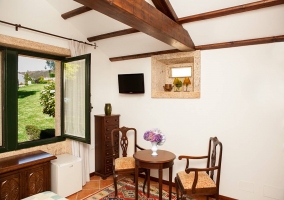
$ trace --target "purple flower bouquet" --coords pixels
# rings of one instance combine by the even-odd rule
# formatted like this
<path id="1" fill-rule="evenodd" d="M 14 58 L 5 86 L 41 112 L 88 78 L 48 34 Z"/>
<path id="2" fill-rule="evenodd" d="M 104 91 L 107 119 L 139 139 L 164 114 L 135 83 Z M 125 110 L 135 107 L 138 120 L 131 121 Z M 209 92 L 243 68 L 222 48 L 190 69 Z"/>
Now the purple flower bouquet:
<path id="1" fill-rule="evenodd" d="M 145 135 L 143 136 L 146 141 L 155 142 L 158 144 L 156 145 L 163 145 L 166 140 L 166 136 L 161 132 L 162 131 L 158 129 L 154 129 L 152 130 L 147 131 L 143 134 Z"/>

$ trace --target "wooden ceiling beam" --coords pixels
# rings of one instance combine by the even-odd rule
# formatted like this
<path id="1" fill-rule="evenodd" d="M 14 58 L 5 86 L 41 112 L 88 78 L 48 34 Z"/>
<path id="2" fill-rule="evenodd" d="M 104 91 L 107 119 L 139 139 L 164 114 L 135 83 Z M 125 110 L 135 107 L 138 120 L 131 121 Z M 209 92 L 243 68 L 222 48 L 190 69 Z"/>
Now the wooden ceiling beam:
<path id="1" fill-rule="evenodd" d="M 245 12 L 258 9 L 274 6 L 284 4 L 284 0 L 263 0 L 256 2 L 242 5 L 234 7 L 228 8 L 223 9 L 205 13 L 203 13 L 178 19 L 177 22 L 181 24 L 191 22 L 197 21 L 214 18 L 232 14 L 240 13 L 241 12 Z M 106 35 L 102 38 L 104 39 L 108 39 L 107 38 L 119 36 L 124 35 L 120 33 L 116 35 L 114 31 L 112 34 L 103 34 Z M 126 29 L 126 34 L 129 34 Z M 124 31 L 120 31 L 121 33 Z M 97 36 L 93 36 L 94 38 Z M 153 0 L 154 3 L 155 0 Z"/>
<path id="2" fill-rule="evenodd" d="M 153 3 L 157 9 L 173 20 L 176 21 L 178 20 L 178 18 L 170 2 L 168 1 L 170 0 L 152 0 Z"/>
<path id="3" fill-rule="evenodd" d="M 214 49 L 227 48 L 243 46 L 254 45 L 271 43 L 280 42 L 284 42 L 284 35 L 281 35 L 279 36 L 266 37 L 260 38 L 252 39 L 236 41 L 227 42 L 219 43 L 204 45 L 196 46 L 196 50 L 210 50 Z"/>
<path id="4" fill-rule="evenodd" d="M 75 1 L 104 14 L 110 17 L 127 25 L 136 29 L 157 39 L 182 51 L 195 50 L 194 44 L 189 35 L 187 31 L 179 24 L 169 18 L 165 15 L 149 4 L 144 0 L 135 0 L 137 1 L 129 0 L 75 0 Z"/>
<path id="5" fill-rule="evenodd" d="M 129 28 L 129 29 L 122 30 L 109 33 L 104 34 L 91 37 L 87 38 L 88 41 L 91 42 L 95 41 L 109 38 L 113 37 L 117 37 L 118 36 L 130 34 L 138 32 L 141 32 L 139 31 L 138 30 L 133 28 Z"/>
<path id="6" fill-rule="evenodd" d="M 210 50 L 214 49 L 227 48 L 243 46 L 254 45 L 271 43 L 280 42 L 284 42 L 284 35 L 279 35 L 281 36 L 276 36 L 268 37 L 253 39 L 236 41 L 220 43 L 204 45 L 196 46 L 196 50 Z M 125 56 L 115 57 L 109 58 L 109 59 L 111 62 L 127 60 L 134 59 L 150 57 L 154 55 L 157 55 L 171 53 L 175 53 L 180 52 L 180 51 L 176 49 L 172 49 L 174 50 L 162 51 L 154 52 L 139 54 Z"/>
<path id="7" fill-rule="evenodd" d="M 115 57 L 109 58 L 109 59 L 111 62 L 127 60 L 134 59 L 138 59 L 143 58 L 150 57 L 154 55 L 158 55 L 165 54 L 181 52 L 180 50 L 174 49 L 173 50 L 169 50 L 153 52 L 138 54 L 125 56 Z"/>
<path id="8" fill-rule="evenodd" d="M 209 12 L 199 14 L 180 18 L 176 21 L 181 24 L 197 21 L 215 18 L 228 15 L 240 13 L 250 11 L 279 5 L 284 4 L 284 0 L 262 0 L 256 2 L 250 3 L 232 7 L 227 8 Z"/>
<path id="9" fill-rule="evenodd" d="M 72 10 L 61 15 L 62 18 L 66 20 L 67 19 L 81 14 L 89 11 L 92 10 L 92 9 L 86 6 L 81 6 L 83 7 L 80 7 L 76 9 Z"/>

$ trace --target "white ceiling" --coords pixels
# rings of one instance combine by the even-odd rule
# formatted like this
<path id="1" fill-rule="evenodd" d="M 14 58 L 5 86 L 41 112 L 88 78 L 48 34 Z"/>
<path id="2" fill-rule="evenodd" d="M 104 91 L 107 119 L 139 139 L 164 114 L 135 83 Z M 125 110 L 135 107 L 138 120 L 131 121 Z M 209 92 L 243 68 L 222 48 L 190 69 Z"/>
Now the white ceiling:
<path id="1" fill-rule="evenodd" d="M 284 35 L 284 4 L 281 5 L 237 14 L 236 14 L 205 20 L 182 24 L 182 25 L 188 32 L 196 46 L 206 44 L 210 44 L 222 42 L 228 42 L 232 41 L 274 36 L 280 35 Z M 96 43 L 103 52 L 109 57 L 114 57 L 159 51 L 174 49 L 175 48 L 143 33 L 138 33 L 130 34 L 112 38 L 96 41 Z M 77 16 L 67 19 L 70 23 L 86 36 L 86 42 L 88 37 L 94 36 L 125 29 L 132 28 L 126 25 L 96 11 L 93 10 Z M 229 0 L 231 1 L 217 0 L 212 1 L 204 0 L 169 0 L 172 6 L 179 18 L 207 12 L 254 2 L 251 0 Z M 45 0 L 49 3 L 58 11 L 60 15 L 83 5 L 71 0 Z M 151 0 L 146 1 L 154 6 Z"/>

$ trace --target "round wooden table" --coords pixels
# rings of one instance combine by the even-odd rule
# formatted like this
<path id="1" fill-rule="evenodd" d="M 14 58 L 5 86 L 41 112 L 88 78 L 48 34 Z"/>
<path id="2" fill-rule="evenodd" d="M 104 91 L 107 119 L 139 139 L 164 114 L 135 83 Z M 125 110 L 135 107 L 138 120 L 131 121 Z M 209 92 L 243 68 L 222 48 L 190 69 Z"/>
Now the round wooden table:
<path id="1" fill-rule="evenodd" d="M 140 168 L 153 169 L 158 169 L 159 173 L 159 200 L 162 200 L 162 189 L 163 173 L 163 169 L 165 168 L 169 168 L 169 200 L 171 200 L 172 186 L 172 168 L 174 164 L 174 159 L 176 158 L 175 154 L 172 153 L 168 151 L 163 150 L 159 150 L 157 151 L 158 155 L 156 156 L 152 156 L 152 151 L 150 150 L 140 150 L 142 151 L 137 151 L 133 156 L 135 160 L 135 190 L 135 199 L 138 200 L 138 169 Z M 149 194 L 150 174 L 147 178 L 147 186 L 148 184 L 147 196 L 149 199 Z"/>

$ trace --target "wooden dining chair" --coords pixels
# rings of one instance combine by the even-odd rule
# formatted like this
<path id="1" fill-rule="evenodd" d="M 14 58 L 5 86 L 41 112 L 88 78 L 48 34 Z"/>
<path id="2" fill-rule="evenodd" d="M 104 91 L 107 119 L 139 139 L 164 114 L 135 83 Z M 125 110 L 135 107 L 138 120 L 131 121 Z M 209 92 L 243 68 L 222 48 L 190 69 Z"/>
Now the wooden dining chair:
<path id="1" fill-rule="evenodd" d="M 201 195 L 206 196 L 207 200 L 210 196 L 218 200 L 219 200 L 219 190 L 221 169 L 222 157 L 222 144 L 217 137 L 210 137 L 209 143 L 208 154 L 204 156 L 196 156 L 182 155 L 178 157 L 179 160 L 184 159 L 186 160 L 185 170 L 178 172 L 175 178 L 175 182 L 177 195 L 177 199 L 179 199 L 179 192 L 181 192 L 181 199 L 185 200 L 187 196 L 192 197 Z M 194 168 L 189 166 L 189 159 L 205 159 L 207 164 L 205 168 Z"/>
<path id="2" fill-rule="evenodd" d="M 135 128 L 122 127 L 120 128 L 112 129 L 111 134 L 112 150 L 113 154 L 113 176 L 115 192 L 115 198 L 117 195 L 117 181 L 118 175 L 131 174 L 132 174 L 134 179 L 134 183 L 139 180 L 135 180 L 135 159 L 134 159 L 132 154 L 128 156 L 129 148 L 133 148 L 132 149 L 134 154 L 138 150 L 145 150 L 137 144 L 137 132 Z M 149 169 L 139 168 L 139 174 L 141 173 L 145 173 L 145 179 L 143 185 L 143 191 L 145 194 L 145 187 L 147 180 L 148 176 L 150 176 L 150 171 Z M 128 138 L 130 134 L 133 134 L 133 146 L 129 147 L 129 142 Z M 119 145 L 122 151 L 122 153 L 120 156 L 119 149 Z M 149 184 L 147 189 L 149 190 Z M 119 144 L 116 143 L 118 142 Z"/>

